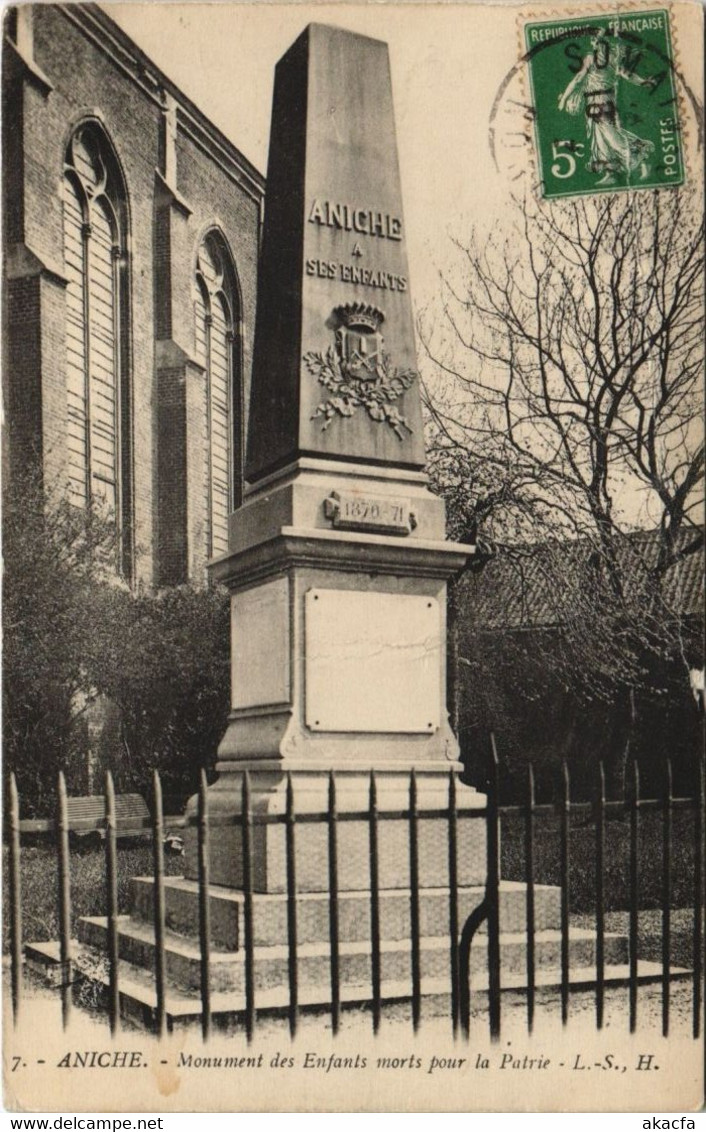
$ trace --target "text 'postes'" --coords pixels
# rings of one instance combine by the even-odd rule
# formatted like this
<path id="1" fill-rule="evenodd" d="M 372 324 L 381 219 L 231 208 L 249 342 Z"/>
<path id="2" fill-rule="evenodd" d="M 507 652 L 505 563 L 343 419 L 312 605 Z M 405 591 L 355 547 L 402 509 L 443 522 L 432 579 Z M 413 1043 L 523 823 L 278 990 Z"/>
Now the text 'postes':
<path id="1" fill-rule="evenodd" d="M 309 222 L 345 231 L 398 241 L 402 239 L 402 219 L 380 211 L 348 204 L 315 199 L 308 218 Z"/>

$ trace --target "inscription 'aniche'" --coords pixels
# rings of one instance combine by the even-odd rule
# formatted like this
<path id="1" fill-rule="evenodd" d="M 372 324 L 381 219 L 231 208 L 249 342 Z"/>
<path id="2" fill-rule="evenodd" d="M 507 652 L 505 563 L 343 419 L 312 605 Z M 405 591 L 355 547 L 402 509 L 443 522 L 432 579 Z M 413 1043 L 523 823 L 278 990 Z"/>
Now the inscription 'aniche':
<path id="1" fill-rule="evenodd" d="M 402 222 L 400 218 L 377 210 L 359 207 L 345 203 L 337 203 L 324 200 L 315 199 L 308 218 L 309 222 L 346 231 L 354 231 L 361 234 L 398 241 L 402 241 Z"/>

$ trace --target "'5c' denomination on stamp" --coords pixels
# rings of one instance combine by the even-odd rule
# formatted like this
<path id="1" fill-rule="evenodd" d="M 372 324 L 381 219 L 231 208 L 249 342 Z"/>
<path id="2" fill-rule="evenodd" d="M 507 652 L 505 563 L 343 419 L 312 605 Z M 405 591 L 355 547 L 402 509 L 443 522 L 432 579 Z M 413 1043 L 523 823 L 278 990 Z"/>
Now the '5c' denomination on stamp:
<path id="1" fill-rule="evenodd" d="M 684 183 L 684 163 L 668 11 L 627 10 L 619 13 L 527 23 L 524 27 L 539 177 L 543 196 L 550 198 L 624 189 L 660 188 Z"/>

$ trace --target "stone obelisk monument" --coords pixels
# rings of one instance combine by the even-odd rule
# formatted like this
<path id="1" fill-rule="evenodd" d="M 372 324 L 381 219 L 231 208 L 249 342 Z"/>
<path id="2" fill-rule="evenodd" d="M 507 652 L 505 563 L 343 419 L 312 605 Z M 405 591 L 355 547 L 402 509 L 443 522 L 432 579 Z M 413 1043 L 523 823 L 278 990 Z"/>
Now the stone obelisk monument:
<path id="1" fill-rule="evenodd" d="M 444 504 L 427 490 L 418 375 L 387 44 L 329 26 L 310 25 L 280 61 L 276 71 L 243 506 L 230 517 L 230 552 L 213 565 L 213 573 L 232 593 L 232 708 L 209 798 L 211 813 L 240 811 L 243 771 L 249 771 L 254 812 L 283 812 L 287 772 L 292 772 L 296 812 L 326 811 L 330 772 L 335 770 L 339 811 L 366 809 L 371 770 L 376 772 L 379 808 L 402 810 L 408 806 L 410 770 L 416 769 L 419 813 L 447 805 L 450 769 L 461 769 L 446 709 L 446 583 L 466 562 L 471 548 L 445 542 Z M 286 882 L 283 825 L 255 825 L 253 882 L 258 893 L 283 892 Z M 327 882 L 325 825 L 303 823 L 297 829 L 297 883 L 301 892 L 325 891 Z M 338 826 L 340 890 L 363 891 L 368 883 L 366 822 L 348 821 Z M 382 889 L 402 889 L 410 884 L 406 822 L 380 824 L 380 882 Z M 442 886 L 447 882 L 448 832 L 444 820 L 420 821 L 420 875 L 422 886 Z M 212 848 L 211 883 L 242 887 L 240 831 L 222 826 Z M 477 884 L 484 879 L 483 822 L 460 822 L 460 884 Z M 469 788 L 458 786 L 459 810 L 481 806 L 485 800 Z M 188 872 L 196 876 L 194 846 L 187 852 Z"/>

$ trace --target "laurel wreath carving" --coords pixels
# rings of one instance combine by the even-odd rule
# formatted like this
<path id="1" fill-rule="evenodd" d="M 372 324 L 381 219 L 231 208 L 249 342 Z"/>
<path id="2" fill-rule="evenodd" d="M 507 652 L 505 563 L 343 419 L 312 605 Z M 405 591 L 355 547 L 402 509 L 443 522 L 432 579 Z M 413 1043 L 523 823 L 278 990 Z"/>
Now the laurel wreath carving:
<path id="1" fill-rule="evenodd" d="M 312 351 L 303 356 L 310 373 L 333 395 L 318 405 L 311 419 L 324 418 L 322 431 L 327 430 L 335 416 L 350 417 L 362 406 L 373 421 L 386 423 L 401 441 L 414 432 L 393 403 L 411 386 L 417 376 L 413 370 L 392 369 L 388 355 L 384 353 L 377 369 L 377 376 L 369 380 L 353 378 L 343 371 L 339 354 L 333 344 L 325 351 Z"/>

